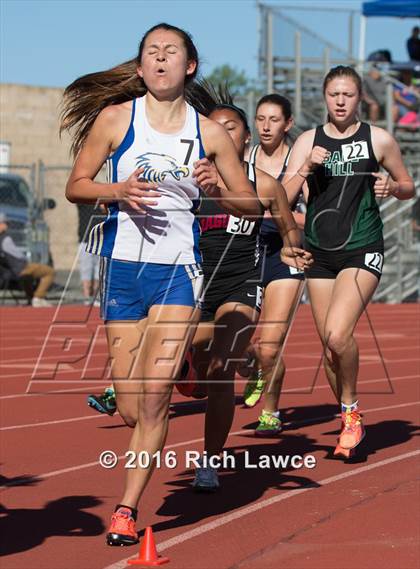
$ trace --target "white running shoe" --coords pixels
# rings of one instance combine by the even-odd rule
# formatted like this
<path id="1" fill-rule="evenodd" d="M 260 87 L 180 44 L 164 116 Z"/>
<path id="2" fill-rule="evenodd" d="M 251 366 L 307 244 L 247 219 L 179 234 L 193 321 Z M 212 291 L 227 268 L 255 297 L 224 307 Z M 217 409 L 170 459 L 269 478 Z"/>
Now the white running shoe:
<path id="1" fill-rule="evenodd" d="M 33 307 L 52 307 L 53 305 L 44 298 L 37 297 L 33 297 L 31 303 Z"/>
<path id="2" fill-rule="evenodd" d="M 210 493 L 215 492 L 219 489 L 219 485 L 218 474 L 217 469 L 213 468 L 210 466 L 205 467 L 201 466 L 196 468 L 194 481 L 192 482 L 192 486 L 196 492 Z"/>

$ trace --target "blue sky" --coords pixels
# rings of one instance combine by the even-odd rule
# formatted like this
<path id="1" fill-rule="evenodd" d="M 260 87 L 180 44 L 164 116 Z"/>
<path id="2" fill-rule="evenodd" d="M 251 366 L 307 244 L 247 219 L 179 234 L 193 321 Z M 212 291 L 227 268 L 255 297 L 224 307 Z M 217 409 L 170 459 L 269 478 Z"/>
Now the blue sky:
<path id="1" fill-rule="evenodd" d="M 86 73 L 108 68 L 135 56 L 140 36 L 150 27 L 162 20 L 177 25 L 192 33 L 202 59 L 202 73 L 209 73 L 213 67 L 226 63 L 246 72 L 252 78 L 257 78 L 258 26 L 258 11 L 254 0 L 0 0 L 1 21 L 0 38 L 0 82 L 64 87 L 77 77 Z M 341 45 L 346 34 L 346 16 L 333 12 L 334 7 L 360 8 L 361 2 L 341 0 L 310 2 L 302 0 L 279 0 L 276 5 L 327 6 L 331 8 L 330 13 L 287 11 L 288 15 L 317 31 L 334 43 Z M 406 60 L 405 42 L 416 22 L 412 19 L 405 20 L 376 18 L 369 21 L 368 28 L 367 51 L 382 48 L 390 48 L 395 60 Z M 355 24 L 356 31 L 359 23 L 357 18 Z"/>

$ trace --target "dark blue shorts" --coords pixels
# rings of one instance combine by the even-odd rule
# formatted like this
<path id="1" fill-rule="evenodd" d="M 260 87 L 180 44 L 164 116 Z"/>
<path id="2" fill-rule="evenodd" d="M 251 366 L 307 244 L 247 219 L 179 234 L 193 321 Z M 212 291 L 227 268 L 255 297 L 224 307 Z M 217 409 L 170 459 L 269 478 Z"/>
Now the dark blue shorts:
<path id="1" fill-rule="evenodd" d="M 264 219 L 261 229 L 260 238 L 260 254 L 261 276 L 262 284 L 265 288 L 272 282 L 278 280 L 289 279 L 304 280 L 304 273 L 295 268 L 283 263 L 280 258 L 280 252 L 283 246 L 283 242 L 273 221 Z"/>
<path id="2" fill-rule="evenodd" d="M 304 280 L 304 273 L 295 268 L 283 263 L 280 258 L 280 251 L 276 252 L 277 253 L 262 255 L 261 261 L 262 269 L 262 283 L 265 289 L 272 281 L 287 279 Z"/>
<path id="3" fill-rule="evenodd" d="M 101 315 L 104 320 L 116 320 L 123 321 L 144 319 L 153 305 L 176 305 L 198 307 L 199 305 L 203 279 L 201 267 L 197 264 L 185 265 L 172 265 L 124 261 L 113 259 L 103 258 L 101 270 Z"/>

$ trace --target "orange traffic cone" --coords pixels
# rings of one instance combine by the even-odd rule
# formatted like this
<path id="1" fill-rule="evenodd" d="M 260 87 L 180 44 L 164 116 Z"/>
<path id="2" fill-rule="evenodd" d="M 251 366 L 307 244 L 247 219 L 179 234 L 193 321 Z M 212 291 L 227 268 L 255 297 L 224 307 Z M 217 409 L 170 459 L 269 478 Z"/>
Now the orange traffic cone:
<path id="1" fill-rule="evenodd" d="M 169 558 L 158 556 L 154 539 L 152 529 L 151 527 L 146 527 L 144 536 L 142 540 L 139 553 L 139 557 L 135 559 L 129 559 L 127 564 L 134 565 L 153 566 L 157 566 L 161 565 L 170 561 Z"/>

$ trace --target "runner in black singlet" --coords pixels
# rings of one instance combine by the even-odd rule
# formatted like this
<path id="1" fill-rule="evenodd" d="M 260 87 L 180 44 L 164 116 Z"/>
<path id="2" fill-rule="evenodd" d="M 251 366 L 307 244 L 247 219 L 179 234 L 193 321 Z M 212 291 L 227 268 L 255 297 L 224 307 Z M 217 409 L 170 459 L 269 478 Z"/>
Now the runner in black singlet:
<path id="1" fill-rule="evenodd" d="M 342 428 L 335 454 L 349 457 L 365 435 L 358 406 L 356 386 L 359 360 L 357 344 L 353 336 L 356 325 L 377 287 L 382 272 L 383 256 L 382 224 L 376 199 L 392 196 L 402 200 L 411 198 L 414 194 L 414 184 L 403 163 L 398 144 L 386 130 L 360 122 L 357 115 L 362 89 L 360 76 L 351 67 L 337 66 L 326 75 L 323 88 L 328 115 L 328 123 L 302 134 L 295 143 L 284 180 L 289 200 L 293 200 L 300 184 L 307 180 L 309 188 L 308 208 L 305 225 L 305 240 L 314 257 L 314 265 L 307 273 L 309 294 L 315 322 L 325 349 L 324 364 L 327 376 L 334 393 L 341 406 Z M 379 173 L 379 167 L 383 167 L 388 174 Z"/>
<path id="2" fill-rule="evenodd" d="M 248 219 L 235 217 L 226 213 L 215 200 L 203 197 L 200 208 L 199 215 L 201 234 L 199 247 L 204 260 L 202 265 L 206 284 L 205 297 L 201 315 L 201 321 L 213 321 L 217 310 L 221 305 L 227 302 L 236 302 L 241 303 L 254 309 L 259 313 L 261 308 L 262 294 L 259 259 L 259 235 L 261 219 L 253 221 Z M 257 193 L 255 167 L 245 163 L 248 177 Z M 265 208 L 261 203 L 261 214 Z M 228 113 L 234 113 L 229 108 Z"/>
<path id="3" fill-rule="evenodd" d="M 205 424 L 205 449 L 207 457 L 218 457 L 229 433 L 234 413 L 234 379 L 236 366 L 251 338 L 259 315 L 262 295 L 260 267 L 258 263 L 259 249 L 258 241 L 260 220 L 235 217 L 223 211 L 223 199 L 215 202 L 205 197 L 199 211 L 201 230 L 200 246 L 204 276 L 204 300 L 202 308 L 202 318 L 194 339 L 194 365 L 199 378 L 206 378 L 208 401 Z M 244 167 L 261 203 L 261 214 L 268 207 L 286 244 L 281 251 L 283 261 L 302 269 L 310 265 L 310 257 L 299 246 L 300 236 L 290 211 L 284 191 L 279 183 L 270 176 L 243 162 Z M 208 117 L 223 125 L 229 133 L 237 149 L 239 157 L 243 160 L 245 145 L 250 135 L 245 113 L 231 104 L 218 104 Z M 203 459 L 193 484 L 195 489 L 201 491 L 215 491 L 218 487 L 217 469 L 213 468 Z"/>

